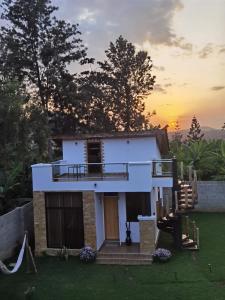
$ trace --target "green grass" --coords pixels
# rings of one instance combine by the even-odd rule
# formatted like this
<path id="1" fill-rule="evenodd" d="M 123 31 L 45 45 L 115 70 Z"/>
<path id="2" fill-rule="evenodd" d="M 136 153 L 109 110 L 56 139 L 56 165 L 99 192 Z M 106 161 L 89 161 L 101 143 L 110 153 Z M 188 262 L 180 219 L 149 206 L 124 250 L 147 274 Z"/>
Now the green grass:
<path id="1" fill-rule="evenodd" d="M 66 262 L 54 257 L 48 257 L 36 259 L 38 270 L 38 275 L 29 275 L 25 273 L 25 263 L 18 273 L 8 276 L 0 274 L 0 300 L 16 300 L 25 299 L 24 292 L 28 287 L 34 286 L 37 289 L 31 299 L 51 300 L 73 300 L 77 299 L 82 300 L 102 300 L 100 299 L 113 300 L 138 299 L 143 300 L 147 299 L 156 300 L 160 299 L 173 300 L 225 300 L 225 214 L 214 214 L 199 213 L 190 215 L 200 228 L 200 251 L 194 253 L 186 251 L 180 252 L 176 252 L 170 262 L 162 264 L 154 264 L 150 266 L 126 266 L 84 265 L 79 262 L 77 258 L 71 258 Z M 168 234 L 161 235 L 161 245 L 171 248 L 171 240 Z M 209 271 L 208 263 L 212 265 L 212 272 Z"/>

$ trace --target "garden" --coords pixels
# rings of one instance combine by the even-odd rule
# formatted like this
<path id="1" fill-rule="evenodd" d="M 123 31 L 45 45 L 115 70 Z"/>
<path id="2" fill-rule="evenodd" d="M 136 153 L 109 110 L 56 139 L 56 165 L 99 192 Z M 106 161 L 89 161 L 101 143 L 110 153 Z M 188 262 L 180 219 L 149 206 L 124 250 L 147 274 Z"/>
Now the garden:
<path id="1" fill-rule="evenodd" d="M 50 257 L 36 258 L 36 262 L 38 270 L 38 274 L 26 274 L 26 262 L 25 260 L 19 272 L 14 275 L 4 275 L 0 274 L 0 290 L 1 300 L 39 299 L 43 300 L 74 299 L 84 300 L 119 299 L 151 299 L 184 300 L 188 299 L 197 300 L 215 299 L 220 300 L 224 299 L 225 290 L 225 216 L 223 213 L 192 213 L 191 218 L 197 222 L 200 228 L 200 251 L 174 251 L 171 236 L 165 232 L 160 235 L 159 247 L 170 249 L 173 255 L 169 262 L 163 263 L 154 263 L 150 266 L 117 266 L 90 264 L 82 264 L 77 257 L 69 257 L 68 261 L 55 257 Z"/>

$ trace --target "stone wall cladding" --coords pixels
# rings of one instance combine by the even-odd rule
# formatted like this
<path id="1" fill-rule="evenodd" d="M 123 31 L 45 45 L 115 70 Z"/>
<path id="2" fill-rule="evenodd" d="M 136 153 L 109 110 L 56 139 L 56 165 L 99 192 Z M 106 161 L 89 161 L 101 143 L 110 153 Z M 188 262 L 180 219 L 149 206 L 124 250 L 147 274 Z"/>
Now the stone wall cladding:
<path id="1" fill-rule="evenodd" d="M 95 201 L 94 192 L 92 191 L 86 191 L 84 192 L 83 193 L 83 211 L 84 231 L 84 236 L 85 246 L 89 246 L 96 250 L 96 228 L 95 209 Z"/>
<path id="2" fill-rule="evenodd" d="M 35 254 L 39 256 L 43 254 L 43 253 L 47 248 L 46 226 L 46 222 L 45 201 L 45 193 L 43 192 L 33 192 L 33 199 L 34 219 L 34 223 L 35 243 Z"/>
<path id="3" fill-rule="evenodd" d="M 140 252 L 144 254 L 151 254 L 154 252 L 155 248 L 155 237 L 156 233 L 155 226 L 155 220 L 145 220 L 141 221 L 140 219 L 139 223 L 140 233 Z"/>

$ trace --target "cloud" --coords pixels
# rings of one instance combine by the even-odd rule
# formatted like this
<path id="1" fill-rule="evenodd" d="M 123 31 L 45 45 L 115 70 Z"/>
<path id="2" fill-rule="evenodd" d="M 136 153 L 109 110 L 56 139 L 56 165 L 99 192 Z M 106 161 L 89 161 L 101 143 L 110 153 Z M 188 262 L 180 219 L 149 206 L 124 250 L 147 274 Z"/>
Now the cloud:
<path id="1" fill-rule="evenodd" d="M 225 53 L 225 46 L 224 45 L 222 46 L 221 47 L 219 51 L 219 54 L 224 53 Z"/>
<path id="2" fill-rule="evenodd" d="M 88 23 L 95 23 L 96 21 L 96 16 L 97 12 L 95 11 L 91 11 L 87 8 L 83 8 L 79 15 L 77 17 L 79 23 L 87 22 Z"/>
<path id="3" fill-rule="evenodd" d="M 214 86 L 210 88 L 212 89 L 210 90 L 215 91 L 219 91 L 225 88 L 225 86 Z"/>
<path id="4" fill-rule="evenodd" d="M 153 91 L 165 94 L 167 93 L 166 89 L 163 87 L 161 87 L 163 86 L 159 84 L 155 84 L 153 90 Z"/>
<path id="5" fill-rule="evenodd" d="M 164 71 L 165 71 L 165 67 L 161 66 L 157 66 L 153 65 L 153 69 L 154 69 L 161 72 Z"/>
<path id="6" fill-rule="evenodd" d="M 88 44 L 97 51 L 101 49 L 106 49 L 110 41 L 114 41 L 121 34 L 130 41 L 137 44 L 142 45 L 145 41 L 149 41 L 151 45 L 163 45 L 171 47 L 177 47 L 187 51 L 192 51 L 192 44 L 186 42 L 184 38 L 177 35 L 173 29 L 173 19 L 176 13 L 182 10 L 183 6 L 181 0 L 143 0 L 139 1 L 129 0 L 79 0 L 53 0 L 53 4 L 59 6 L 58 16 L 66 19 L 74 23 L 80 22 L 80 28 L 81 32 L 92 32 L 88 36 L 84 36 Z"/>
<path id="7" fill-rule="evenodd" d="M 172 83 L 168 83 L 163 86 L 167 87 L 171 87 L 172 85 Z"/>
<path id="8" fill-rule="evenodd" d="M 198 52 L 199 58 L 204 59 L 206 58 L 213 53 L 214 49 L 213 44 L 211 43 L 209 43 L 205 46 Z"/>

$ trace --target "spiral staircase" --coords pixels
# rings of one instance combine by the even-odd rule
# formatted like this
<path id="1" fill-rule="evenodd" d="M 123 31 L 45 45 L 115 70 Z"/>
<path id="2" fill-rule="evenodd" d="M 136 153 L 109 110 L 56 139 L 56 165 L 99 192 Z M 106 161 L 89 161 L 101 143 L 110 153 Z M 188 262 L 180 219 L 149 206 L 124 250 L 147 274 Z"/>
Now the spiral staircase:
<path id="1" fill-rule="evenodd" d="M 176 248 L 182 249 L 193 250 L 199 250 L 199 230 L 194 221 L 191 221 L 188 215 L 189 212 L 194 209 L 198 197 L 197 192 L 197 178 L 195 170 L 193 176 L 189 174 L 189 181 L 182 180 L 184 179 L 178 180 L 175 175 L 174 184 L 172 195 L 172 206 L 168 212 L 158 219 L 157 224 L 158 228 L 162 231 L 172 234 Z"/>

